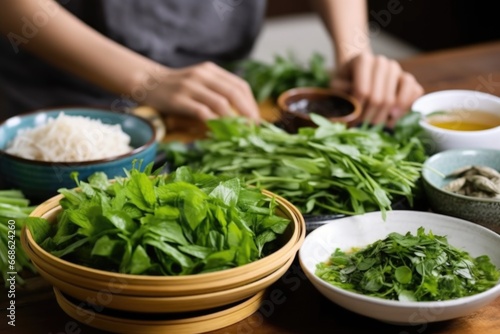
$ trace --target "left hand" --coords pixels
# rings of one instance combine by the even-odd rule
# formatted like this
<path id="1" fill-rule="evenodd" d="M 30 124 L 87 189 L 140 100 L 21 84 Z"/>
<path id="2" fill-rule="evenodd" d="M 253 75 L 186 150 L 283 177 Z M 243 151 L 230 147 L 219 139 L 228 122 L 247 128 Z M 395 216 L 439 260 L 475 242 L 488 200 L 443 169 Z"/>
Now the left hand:
<path id="1" fill-rule="evenodd" d="M 413 75 L 403 70 L 397 61 L 381 56 L 376 56 L 371 53 L 367 52 L 358 55 L 339 67 L 339 69 L 332 79 L 331 83 L 331 87 L 342 91 L 352 95 L 357 98 L 361 105 L 363 110 L 363 120 L 373 124 L 384 124 L 389 127 L 394 126 L 395 122 L 407 112 L 415 99 L 422 95 L 424 91 Z"/>

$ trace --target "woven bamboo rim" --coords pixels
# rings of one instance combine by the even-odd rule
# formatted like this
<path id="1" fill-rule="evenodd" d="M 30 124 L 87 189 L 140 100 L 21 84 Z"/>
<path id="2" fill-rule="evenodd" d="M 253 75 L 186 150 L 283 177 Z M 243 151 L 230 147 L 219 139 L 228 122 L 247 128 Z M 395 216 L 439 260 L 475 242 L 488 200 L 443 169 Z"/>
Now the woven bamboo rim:
<path id="1" fill-rule="evenodd" d="M 132 295 L 156 294 L 161 293 L 165 296 L 184 295 L 205 292 L 212 292 L 237 286 L 257 280 L 270 274 L 293 254 L 294 256 L 304 240 L 306 231 L 304 220 L 299 210 L 285 199 L 270 192 L 263 190 L 264 194 L 270 197 L 275 197 L 279 205 L 278 208 L 281 214 L 292 220 L 291 238 L 279 250 L 261 259 L 246 265 L 221 271 L 201 274 L 180 276 L 154 276 L 132 275 L 109 272 L 86 267 L 63 260 L 52 255 L 41 248 L 34 240 L 29 230 L 24 227 L 22 231 L 22 241 L 25 248 L 30 247 L 31 252 L 37 255 L 39 259 L 65 272 L 70 273 L 79 278 L 80 284 L 85 286 L 92 284 L 91 288 L 100 282 L 100 288 L 113 286 L 114 282 Z M 61 209 L 59 202 L 63 195 L 58 195 L 44 202 L 33 211 L 31 216 L 54 219 Z"/>
<path id="2" fill-rule="evenodd" d="M 124 295 L 113 293 L 109 290 L 93 290 L 79 287 L 55 277 L 35 264 L 40 275 L 56 288 L 69 296 L 82 301 L 91 301 L 99 307 L 104 307 L 117 310 L 124 311 L 144 313 L 174 313 L 204 310 L 226 305 L 237 302 L 256 294 L 258 292 L 264 290 L 283 276 L 293 262 L 294 258 L 290 258 L 285 264 L 276 271 L 265 277 L 249 284 L 230 289 L 204 294 L 186 296 L 166 297 L 141 297 Z"/>
<path id="3" fill-rule="evenodd" d="M 76 320 L 98 329 L 116 333 L 127 334 L 162 334 L 166 333 L 187 334 L 194 334 L 217 330 L 234 324 L 246 318 L 258 310 L 265 297 L 265 291 L 261 291 L 252 297 L 236 305 L 227 308 L 223 310 L 198 316 L 168 320 L 159 320 L 155 321 L 147 320 L 137 320 L 125 318 L 115 317 L 98 313 L 94 311 L 83 308 L 78 305 L 74 304 L 69 300 L 56 288 L 53 289 L 58 303 L 62 310 L 71 317 Z"/>

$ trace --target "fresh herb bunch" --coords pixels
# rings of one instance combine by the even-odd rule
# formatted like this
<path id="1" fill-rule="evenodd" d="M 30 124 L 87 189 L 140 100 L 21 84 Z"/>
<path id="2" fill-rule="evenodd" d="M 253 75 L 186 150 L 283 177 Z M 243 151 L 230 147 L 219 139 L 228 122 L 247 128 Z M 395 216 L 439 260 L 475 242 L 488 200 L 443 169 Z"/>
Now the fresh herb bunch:
<path id="1" fill-rule="evenodd" d="M 273 63 L 267 63 L 255 60 L 246 60 L 239 63 L 235 66 L 242 76 L 249 84 L 257 101 L 261 102 L 269 98 L 275 100 L 283 92 L 289 89 L 297 87 L 328 87 L 329 83 L 329 73 L 325 66 L 324 59 L 321 54 L 314 53 L 307 64 L 302 64 L 294 58 L 291 54 L 287 57 L 276 55 Z"/>
<path id="2" fill-rule="evenodd" d="M 389 210 L 394 199 L 406 198 L 411 205 L 417 192 L 422 164 L 426 157 L 422 144 L 414 132 L 405 127 L 396 127 L 393 135 L 387 133 L 380 127 L 346 128 L 345 124 L 333 123 L 322 117 L 312 114 L 312 120 L 319 126 L 315 128 L 301 128 L 297 134 L 291 134 L 271 124 L 265 123 L 254 125 L 241 118 L 231 118 L 212 120 L 208 122 L 209 138 L 195 142 L 192 149 L 179 143 L 165 144 L 161 146 L 166 152 L 172 164 L 176 166 L 187 164 L 192 168 L 201 172 L 230 175 L 241 177 L 245 183 L 270 190 L 286 198 L 299 208 L 303 214 L 324 214 L 337 213 L 351 215 L 380 210 L 384 213 Z"/>
<path id="3" fill-rule="evenodd" d="M 20 238 L 21 230 L 24 225 L 25 220 L 35 207 L 30 206 L 30 201 L 26 199 L 21 191 L 13 189 L 11 190 L 0 190 L 0 269 L 2 273 L 2 279 L 7 286 L 8 272 L 16 272 L 16 283 L 23 284 L 24 280 L 21 276 L 23 272 L 28 271 L 35 272 L 35 269 L 21 246 Z"/>
<path id="4" fill-rule="evenodd" d="M 468 296 L 482 292 L 496 285 L 500 276 L 500 272 L 491 262 L 488 256 L 484 255 L 474 258 L 464 251 L 458 249 L 449 244 L 446 237 L 434 235 L 431 230 L 426 234 L 424 228 L 420 226 L 415 237 L 409 232 L 404 235 L 397 233 L 390 233 L 387 238 L 378 241 L 360 250 L 349 253 L 336 249 L 327 263 L 318 263 L 315 275 L 331 284 L 347 290 L 367 295 L 391 300 L 410 301 L 443 301 Z"/>
<path id="5" fill-rule="evenodd" d="M 151 164 L 142 172 L 133 168 L 127 177 L 110 182 L 104 173 L 97 173 L 89 177 L 88 183 L 75 179 L 80 190 L 60 189 L 64 197 L 60 202 L 63 209 L 57 224 L 51 224 L 43 218 L 30 218 L 28 225 L 37 243 L 54 255 L 82 265 L 105 270 L 131 274 L 166 275 L 181 275 L 215 271 L 238 266 L 255 261 L 270 252 L 278 234 L 282 234 L 290 223 L 288 219 L 275 215 L 276 202 L 256 189 L 240 184 L 239 178 L 226 178 L 192 172 L 185 166 L 168 175 L 151 175 Z"/>

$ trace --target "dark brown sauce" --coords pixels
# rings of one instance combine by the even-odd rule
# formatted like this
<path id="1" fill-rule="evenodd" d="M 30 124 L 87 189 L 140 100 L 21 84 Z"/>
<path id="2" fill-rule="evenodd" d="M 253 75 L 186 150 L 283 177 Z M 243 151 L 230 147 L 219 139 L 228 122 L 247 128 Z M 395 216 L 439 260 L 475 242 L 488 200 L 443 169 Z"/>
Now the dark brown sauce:
<path id="1" fill-rule="evenodd" d="M 345 116 L 349 114 L 353 111 L 353 106 L 350 102 L 338 97 L 323 97 L 325 98 L 315 99 L 311 100 L 306 98 L 300 99 L 289 104 L 289 111 L 296 112 L 306 114 L 314 113 L 323 116 L 327 118 L 340 117 Z"/>

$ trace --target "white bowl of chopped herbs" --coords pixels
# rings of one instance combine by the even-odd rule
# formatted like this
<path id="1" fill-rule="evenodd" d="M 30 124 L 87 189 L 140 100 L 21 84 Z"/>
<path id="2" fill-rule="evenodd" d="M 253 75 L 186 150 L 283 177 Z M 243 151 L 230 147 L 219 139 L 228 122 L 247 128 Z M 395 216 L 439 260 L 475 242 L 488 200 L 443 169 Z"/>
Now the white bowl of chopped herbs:
<path id="1" fill-rule="evenodd" d="M 487 228 L 461 219 L 427 212 L 409 211 L 389 211 L 384 221 L 379 211 L 335 220 L 318 228 L 307 236 L 299 252 L 300 263 L 306 275 L 319 292 L 335 303 L 349 310 L 368 317 L 395 324 L 412 325 L 448 320 L 472 314 L 500 296 L 500 236 Z"/>

